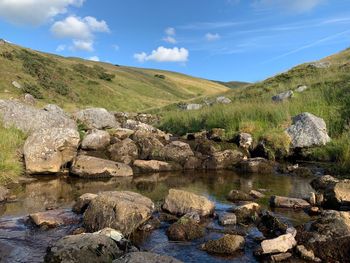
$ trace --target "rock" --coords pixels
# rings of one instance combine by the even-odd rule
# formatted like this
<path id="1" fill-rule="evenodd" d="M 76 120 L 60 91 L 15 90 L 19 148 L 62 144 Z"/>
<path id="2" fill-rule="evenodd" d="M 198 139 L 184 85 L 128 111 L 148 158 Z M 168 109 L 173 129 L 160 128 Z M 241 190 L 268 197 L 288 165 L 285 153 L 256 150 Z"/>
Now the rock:
<path id="1" fill-rule="evenodd" d="M 276 95 L 272 97 L 272 100 L 275 102 L 282 102 L 287 100 L 293 97 L 293 91 L 289 90 L 289 91 L 284 92 Z"/>
<path id="2" fill-rule="evenodd" d="M 136 132 L 147 133 L 149 134 L 150 133 L 155 137 L 160 140 L 163 140 L 168 141 L 169 139 L 169 134 L 167 134 L 160 130 L 150 125 L 137 121 L 131 120 L 127 120 L 125 124 L 124 122 L 123 128 L 125 128 L 130 129 Z"/>
<path id="3" fill-rule="evenodd" d="M 328 188 L 331 188 L 335 186 L 335 184 L 339 182 L 339 180 L 329 175 L 323 175 L 325 176 L 318 177 L 312 180 L 310 184 L 316 191 L 324 191 Z"/>
<path id="4" fill-rule="evenodd" d="M 313 192 L 311 192 L 309 198 L 309 202 L 312 206 L 316 205 L 316 194 Z"/>
<path id="5" fill-rule="evenodd" d="M 220 146 L 216 143 L 207 139 L 197 139 L 195 143 L 195 148 L 194 146 L 195 151 L 200 153 L 204 155 L 208 155 L 209 156 L 219 152 L 220 150 Z"/>
<path id="6" fill-rule="evenodd" d="M 108 148 L 108 151 L 112 160 L 117 162 L 121 162 L 127 164 L 132 164 L 138 157 L 138 148 L 135 142 L 130 139 L 131 138 L 127 138 L 123 140 L 112 145 Z"/>
<path id="7" fill-rule="evenodd" d="M 86 135 L 81 144 L 81 148 L 85 150 L 101 150 L 108 146 L 110 143 L 110 139 L 111 139 L 110 135 L 107 131 L 99 130 L 94 130 L 92 131 Z"/>
<path id="8" fill-rule="evenodd" d="M 135 172 L 138 173 L 143 173 L 160 172 L 182 170 L 182 166 L 175 164 L 166 162 L 154 160 L 135 160 L 133 164 Z"/>
<path id="9" fill-rule="evenodd" d="M 188 159 L 188 158 L 194 156 L 194 154 L 189 144 L 179 141 L 174 141 L 162 148 L 158 154 L 158 155 L 161 160 L 168 161 L 173 161 L 182 164 L 183 166 Z"/>
<path id="10" fill-rule="evenodd" d="M 305 112 L 293 118 L 293 125 L 289 127 L 286 131 L 289 136 L 290 136 L 291 140 L 291 146 L 294 148 L 302 148 L 316 146 L 321 146 L 327 144 L 331 140 L 327 133 L 326 124 L 324 120 L 310 113 Z"/>
<path id="11" fill-rule="evenodd" d="M 186 104 L 188 105 L 184 105 L 184 109 L 187 110 L 198 110 L 202 108 L 204 106 L 201 104 Z"/>
<path id="12" fill-rule="evenodd" d="M 263 253 L 264 254 L 284 253 L 293 248 L 297 243 L 294 237 L 290 234 L 285 234 L 273 239 L 270 239 L 262 241 L 261 245 Z"/>
<path id="13" fill-rule="evenodd" d="M 257 199 L 264 198 L 265 196 L 264 194 L 256 190 L 251 190 L 249 193 L 250 197 L 251 195 L 252 197 Z"/>
<path id="14" fill-rule="evenodd" d="M 237 218 L 237 223 L 248 223 L 255 222 L 259 217 L 259 216 L 261 209 L 259 204 L 252 202 L 246 204 L 240 205 L 234 208 L 233 211 L 235 214 Z"/>
<path id="15" fill-rule="evenodd" d="M 223 237 L 217 240 L 210 240 L 201 246 L 202 249 L 209 253 L 222 254 L 227 254 L 225 255 L 233 254 L 237 251 L 243 249 L 245 242 L 245 241 L 244 237 L 237 235 L 224 235 Z"/>
<path id="16" fill-rule="evenodd" d="M 208 139 L 211 140 L 218 142 L 220 142 L 224 140 L 225 134 L 225 129 L 213 128 L 215 129 L 211 129 L 211 130 L 208 134 Z"/>
<path id="17" fill-rule="evenodd" d="M 228 98 L 224 96 L 220 96 L 216 98 L 216 103 L 221 104 L 229 104 L 233 102 Z"/>
<path id="18" fill-rule="evenodd" d="M 286 253 L 281 253 L 273 255 L 271 255 L 271 261 L 274 262 L 281 262 L 286 260 L 292 257 L 292 254 L 288 252 Z"/>
<path id="19" fill-rule="evenodd" d="M 243 159 L 243 155 L 241 152 L 234 150 L 225 150 L 225 151 L 213 153 L 213 155 L 208 158 L 203 164 L 205 169 L 211 170 L 228 169 L 232 168 L 232 167 Z"/>
<path id="20" fill-rule="evenodd" d="M 116 128 L 118 129 L 111 130 L 111 134 L 114 138 L 115 137 L 120 140 L 123 140 L 130 137 L 131 136 L 136 132 L 130 129 L 122 128 Z"/>
<path id="21" fill-rule="evenodd" d="M 253 138 L 251 134 L 245 133 L 240 133 L 238 136 L 237 145 L 242 148 L 245 149 L 249 149 L 251 146 L 253 142 Z"/>
<path id="22" fill-rule="evenodd" d="M 22 89 L 22 85 L 16 81 L 12 81 L 12 85 L 16 88 L 18 89 Z"/>
<path id="23" fill-rule="evenodd" d="M 36 131 L 28 137 L 24 144 L 23 151 L 27 174 L 41 174 L 56 173 L 60 171 L 63 166 L 72 161 L 76 155 L 80 139 L 79 133 L 75 130 L 70 128 L 50 128 Z"/>
<path id="24" fill-rule="evenodd" d="M 328 68 L 333 64 L 330 62 L 313 62 L 315 63 L 310 63 L 309 65 L 316 68 L 324 69 Z"/>
<path id="25" fill-rule="evenodd" d="M 110 227 L 121 232 L 122 234 L 126 236 L 130 234 L 150 218 L 154 210 L 154 204 L 150 199 L 137 193 L 126 191 L 116 191 L 112 192 L 102 192 L 95 198 L 91 202 L 84 214 L 84 226 L 90 231 L 96 231 L 106 227 Z"/>
<path id="26" fill-rule="evenodd" d="M 30 94 L 26 93 L 24 97 L 24 102 L 27 104 L 31 105 L 35 105 L 36 103 L 36 99 Z"/>
<path id="27" fill-rule="evenodd" d="M 232 202 L 239 201 L 252 201 L 253 199 L 250 195 L 240 190 L 231 190 L 228 195 L 227 198 L 229 201 L 234 201 Z"/>
<path id="28" fill-rule="evenodd" d="M 313 251 L 311 250 L 307 250 L 304 245 L 298 245 L 296 248 L 296 250 L 300 257 L 305 260 L 310 261 L 315 261 L 315 256 Z"/>
<path id="29" fill-rule="evenodd" d="M 149 252 L 131 252 L 133 253 L 129 253 L 118 259 L 113 261 L 112 263 L 182 263 L 182 262 L 172 257 L 164 255 L 160 255 L 155 253 Z"/>
<path id="30" fill-rule="evenodd" d="M 224 226 L 227 225 L 235 225 L 237 222 L 237 218 L 235 214 L 233 213 L 226 213 L 222 215 L 219 218 L 219 223 Z"/>
<path id="31" fill-rule="evenodd" d="M 123 252 L 118 246 L 116 242 L 110 237 L 104 234 L 100 233 L 82 233 L 84 234 L 72 235 L 66 236 L 60 239 L 54 244 L 47 249 L 47 253 L 45 257 L 45 263 L 71 262 L 80 263 L 90 262 L 93 263 L 110 263 L 114 259 L 121 256 Z"/>
<path id="32" fill-rule="evenodd" d="M 125 164 L 89 156 L 80 155 L 75 159 L 71 168 L 71 173 L 79 177 L 85 178 L 118 177 L 132 176 L 133 172 L 131 167 Z"/>
<path id="33" fill-rule="evenodd" d="M 266 211 L 261 217 L 260 223 L 259 223 L 258 227 L 260 231 L 264 234 L 264 236 L 272 238 L 273 237 L 279 236 L 283 234 L 286 234 L 288 227 L 285 223 L 283 223 L 275 216 L 270 212 Z"/>
<path id="34" fill-rule="evenodd" d="M 42 108 L 44 109 L 42 110 L 49 112 L 53 114 L 62 115 L 68 117 L 68 116 L 64 111 L 63 109 L 58 106 L 54 104 L 48 104 Z"/>
<path id="35" fill-rule="evenodd" d="M 117 128 L 120 126 L 119 124 L 115 119 L 114 115 L 108 112 L 106 109 L 102 108 L 89 108 L 77 112 L 74 114 L 74 118 L 79 122 L 83 124 L 88 130 L 96 129 L 101 130 L 106 129 Z"/>
<path id="36" fill-rule="evenodd" d="M 202 160 L 199 158 L 195 156 L 190 156 L 186 161 L 184 165 L 183 166 L 184 169 L 187 170 L 192 170 L 201 169 L 202 167 Z"/>
<path id="37" fill-rule="evenodd" d="M 272 196 L 270 200 L 270 204 L 272 207 L 287 208 L 305 208 L 310 207 L 310 204 L 306 201 L 302 199 L 286 197 L 278 196 Z"/>
<path id="38" fill-rule="evenodd" d="M 309 88 L 305 85 L 299 85 L 295 91 L 296 92 L 301 93 L 308 89 Z"/>
<path id="39" fill-rule="evenodd" d="M 205 130 L 201 130 L 203 131 L 192 133 L 188 133 L 183 137 L 187 140 L 206 140 L 207 138 L 207 134 L 209 133 Z"/>
<path id="40" fill-rule="evenodd" d="M 153 133 L 138 131 L 132 136 L 132 140 L 137 144 L 139 151 L 139 158 L 144 160 L 153 159 L 154 156 L 158 156 L 160 151 L 164 148 L 164 146 L 162 142 L 158 139 L 156 137 Z"/>
<path id="41" fill-rule="evenodd" d="M 207 197 L 197 195 L 192 193 L 181 190 L 174 189 L 170 189 L 168 195 L 165 199 L 165 201 L 162 207 L 164 210 L 168 211 L 173 214 L 180 215 L 184 215 L 191 212 L 197 212 L 201 216 L 208 216 L 214 213 L 215 204 L 211 201 L 206 198 Z"/>
<path id="42" fill-rule="evenodd" d="M 34 213 L 29 215 L 29 217 L 34 223 L 36 225 L 40 227 L 54 228 L 59 226 L 66 225 L 78 224 L 80 221 L 80 217 L 69 211 L 63 210 L 49 210 L 51 211 L 40 212 Z"/>
<path id="43" fill-rule="evenodd" d="M 12 126 L 24 132 L 29 134 L 33 132 L 41 129 L 62 128 L 69 128 L 77 130 L 77 126 L 75 122 L 62 114 L 58 114 L 37 109 L 33 107 L 16 101 L 6 100 L 0 100 L 0 114 L 2 118 L 3 125 L 7 128 L 12 127 Z"/>
<path id="44" fill-rule="evenodd" d="M 258 157 L 256 158 L 250 158 L 246 160 L 242 160 L 238 165 L 239 169 L 240 169 L 244 172 L 249 173 L 271 174 L 274 172 L 274 167 L 272 162 L 263 158 Z"/>
<path id="45" fill-rule="evenodd" d="M 97 197 L 99 195 L 90 193 L 86 193 L 82 195 L 81 195 L 78 199 L 74 205 L 72 209 L 74 213 L 83 214 L 89 205 L 91 201 Z"/>
<path id="46" fill-rule="evenodd" d="M 168 228 L 167 233 L 169 240 L 176 241 L 188 241 L 200 238 L 204 236 L 205 234 L 205 229 L 204 227 L 199 225 L 196 221 L 188 218 L 180 218 L 177 222 L 173 224 Z"/>
<path id="47" fill-rule="evenodd" d="M 10 191 L 6 188 L 2 186 L 0 186 L 0 202 L 6 201 L 9 195 Z"/>

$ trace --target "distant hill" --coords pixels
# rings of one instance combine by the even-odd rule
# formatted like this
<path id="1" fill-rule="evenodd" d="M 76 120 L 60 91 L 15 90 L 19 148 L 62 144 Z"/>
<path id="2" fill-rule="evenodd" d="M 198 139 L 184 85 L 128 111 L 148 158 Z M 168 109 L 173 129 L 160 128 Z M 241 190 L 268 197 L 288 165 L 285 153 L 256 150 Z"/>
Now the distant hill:
<path id="1" fill-rule="evenodd" d="M 30 93 L 38 98 L 40 103 L 55 103 L 69 110 L 86 106 L 104 107 L 110 110 L 135 111 L 142 111 L 152 108 L 165 106 L 176 102 L 189 100 L 204 96 L 209 96 L 224 92 L 228 90 L 227 86 L 219 83 L 172 72 L 159 70 L 128 67 L 99 62 L 95 62 L 76 58 L 67 58 L 55 55 L 39 52 L 1 41 L 0 46 L 0 98 L 21 98 L 25 92 Z M 19 83 L 22 88 L 17 88 L 12 85 L 13 80 Z"/>
<path id="2" fill-rule="evenodd" d="M 215 81 L 215 82 L 225 86 L 231 89 L 239 88 L 244 87 L 251 84 L 251 83 L 246 82 L 234 81 L 225 82 L 219 81 Z"/>

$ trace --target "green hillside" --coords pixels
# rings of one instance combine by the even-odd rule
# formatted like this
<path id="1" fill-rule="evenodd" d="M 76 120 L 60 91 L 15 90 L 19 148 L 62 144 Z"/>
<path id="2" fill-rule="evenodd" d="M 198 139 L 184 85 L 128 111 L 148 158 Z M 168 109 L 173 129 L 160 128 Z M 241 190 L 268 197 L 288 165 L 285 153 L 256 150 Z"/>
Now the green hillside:
<path id="1" fill-rule="evenodd" d="M 291 117 L 303 112 L 309 112 L 321 117 L 326 121 L 332 141 L 325 147 L 314 149 L 308 153 L 310 159 L 314 160 L 339 162 L 343 168 L 350 168 L 350 72 L 350 48 L 344 51 L 314 63 L 309 63 L 297 66 L 286 72 L 275 76 L 264 81 L 241 88 L 231 90 L 224 94 L 234 102 L 228 105 L 217 105 L 197 111 L 187 112 L 176 110 L 163 111 L 164 118 L 162 128 L 177 134 L 181 134 L 198 131 L 203 129 L 220 128 L 225 128 L 228 138 L 239 131 L 252 133 L 256 140 L 263 140 L 267 142 L 273 154 L 280 154 L 287 150 L 289 143 L 284 131 L 291 123 Z M 308 89 L 301 93 L 295 92 L 293 98 L 282 103 L 276 103 L 271 100 L 272 96 L 285 91 L 294 90 L 300 85 L 307 85 Z"/>
<path id="2" fill-rule="evenodd" d="M 161 107 L 172 103 L 215 94 L 229 90 L 226 86 L 210 81 L 172 72 L 128 67 L 84 60 L 76 58 L 66 58 L 50 54 L 43 53 L 20 47 L 9 43 L 1 42 L 0 49 L 0 98 L 20 98 L 24 92 L 30 93 L 39 99 L 39 103 L 55 103 L 68 110 L 89 106 L 105 107 L 110 110 L 133 111 L 143 111 L 149 108 Z M 11 83 L 15 81 L 21 84 L 22 89 L 15 88 Z"/>

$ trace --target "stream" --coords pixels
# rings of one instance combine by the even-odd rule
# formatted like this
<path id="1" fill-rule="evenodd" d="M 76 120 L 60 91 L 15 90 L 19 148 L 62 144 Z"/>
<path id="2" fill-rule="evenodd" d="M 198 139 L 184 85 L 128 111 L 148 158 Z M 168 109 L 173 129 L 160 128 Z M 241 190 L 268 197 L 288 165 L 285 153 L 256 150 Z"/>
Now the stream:
<path id="1" fill-rule="evenodd" d="M 109 180 L 85 180 L 68 177 L 53 178 L 39 177 L 34 181 L 29 183 L 16 185 L 12 190 L 12 194 L 17 198 L 13 201 L 0 204 L 0 262 L 42 262 L 48 245 L 62 237 L 71 233 L 78 225 L 64 226 L 52 229 L 42 229 L 35 226 L 28 221 L 28 214 L 57 208 L 70 210 L 76 199 L 84 193 L 97 193 L 101 191 L 112 191 L 125 190 L 137 192 L 150 198 L 156 203 L 160 204 L 167 194 L 170 188 L 177 188 L 206 196 L 215 202 L 217 215 L 229 210 L 233 204 L 225 199 L 232 188 L 247 191 L 252 189 L 264 191 L 266 197 L 256 201 L 264 208 L 269 208 L 268 203 L 270 195 L 279 195 L 299 198 L 308 196 L 312 189 L 309 183 L 312 178 L 306 178 L 273 174 L 267 175 L 252 174 L 254 175 L 241 174 L 231 171 L 209 172 L 195 172 L 182 173 L 159 173 L 123 178 L 113 178 Z M 221 257 L 207 254 L 199 249 L 199 245 L 210 239 L 214 239 L 222 236 L 222 231 L 234 230 L 239 231 L 240 226 L 220 226 L 217 219 L 208 219 L 207 226 L 207 235 L 203 238 L 190 242 L 169 242 L 165 232 L 169 223 L 163 222 L 159 228 L 151 232 L 139 233 L 134 242 L 140 249 L 172 256 L 184 262 L 258 262 L 252 254 L 258 244 L 253 240 L 261 234 L 255 227 L 245 228 L 247 234 L 245 250 L 234 257 Z M 273 211 L 283 221 L 295 226 L 312 220 L 303 210 L 277 209 Z"/>

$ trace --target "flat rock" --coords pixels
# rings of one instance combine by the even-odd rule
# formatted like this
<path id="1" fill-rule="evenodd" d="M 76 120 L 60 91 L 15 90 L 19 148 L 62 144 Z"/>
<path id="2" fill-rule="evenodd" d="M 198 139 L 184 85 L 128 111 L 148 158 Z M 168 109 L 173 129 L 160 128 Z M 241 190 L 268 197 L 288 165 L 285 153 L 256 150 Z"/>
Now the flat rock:
<path id="1" fill-rule="evenodd" d="M 174 189 L 170 189 L 168 194 L 162 207 L 165 210 L 173 214 L 180 215 L 184 215 L 191 212 L 197 212 L 201 216 L 207 216 L 213 214 L 215 206 L 215 204 L 204 196 L 200 196 L 186 191 Z"/>
<path id="2" fill-rule="evenodd" d="M 279 196 L 272 196 L 270 200 L 270 205 L 274 207 L 287 208 L 303 208 L 310 207 L 310 204 L 306 201 L 302 199 L 296 198 L 285 197 Z"/>
<path id="3" fill-rule="evenodd" d="M 316 146 L 321 146 L 326 144 L 331 141 L 330 137 L 328 136 L 326 124 L 324 120 L 310 113 L 305 112 L 293 118 L 293 124 L 286 131 L 289 136 L 290 136 L 291 140 L 291 146 L 294 148 L 302 148 Z"/>
<path id="4" fill-rule="evenodd" d="M 100 230 L 106 227 L 110 227 L 121 232 L 123 235 L 127 236 L 150 218 L 154 210 L 154 204 L 150 199 L 137 193 L 126 191 L 112 191 L 108 192 L 103 192 L 91 201 L 87 209 L 84 214 L 84 226 L 90 231 L 95 231 Z"/>
<path id="5" fill-rule="evenodd" d="M 29 215 L 30 219 L 34 222 L 35 225 L 42 227 L 54 228 L 63 225 L 68 225 L 77 224 L 80 222 L 81 218 L 75 214 L 70 211 L 64 210 L 50 210 L 48 211 L 40 212 L 31 214 Z"/>
<path id="6" fill-rule="evenodd" d="M 263 253 L 264 254 L 284 253 L 293 248 L 297 243 L 293 235 L 289 234 L 285 234 L 273 239 L 270 239 L 262 241 L 261 245 Z"/>
<path id="7" fill-rule="evenodd" d="M 70 128 L 50 128 L 48 129 L 44 129 L 38 130 L 29 136 L 25 142 L 23 150 L 26 168 L 26 172 L 29 174 L 42 174 L 55 173 L 59 172 L 64 165 L 72 161 L 76 155 L 80 139 L 79 133 L 75 130 Z"/>
<path id="8" fill-rule="evenodd" d="M 112 161 L 84 155 L 80 155 L 75 159 L 71 168 L 71 173 L 79 177 L 88 178 L 93 178 L 114 177 L 123 177 L 132 176 L 133 174 L 132 168 L 128 165 Z"/>

